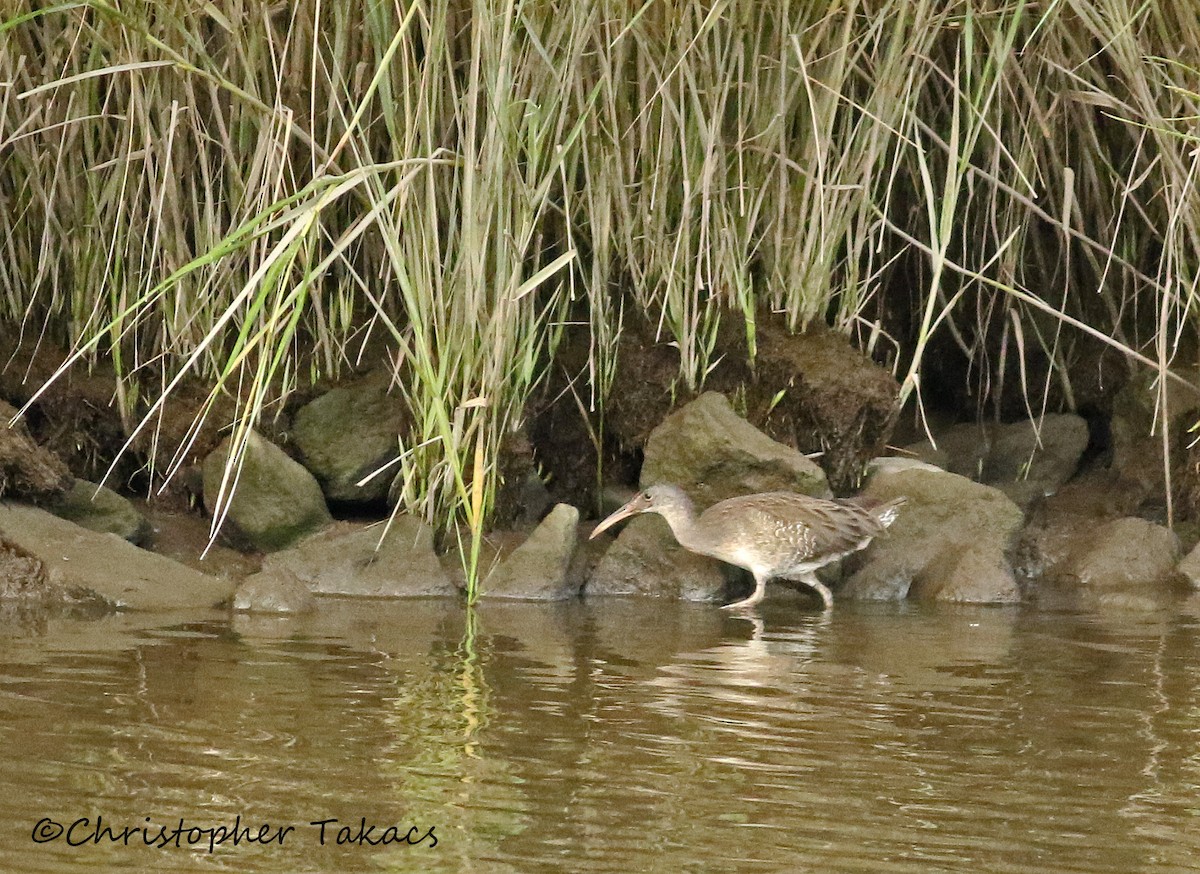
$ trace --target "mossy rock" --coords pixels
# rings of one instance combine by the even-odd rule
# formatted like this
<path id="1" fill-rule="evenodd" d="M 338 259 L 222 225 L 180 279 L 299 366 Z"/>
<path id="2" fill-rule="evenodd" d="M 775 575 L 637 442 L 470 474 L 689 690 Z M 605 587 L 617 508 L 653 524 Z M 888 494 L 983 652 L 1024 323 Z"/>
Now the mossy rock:
<path id="1" fill-rule="evenodd" d="M 284 548 L 330 523 L 332 519 L 317 481 L 306 469 L 276 446 L 251 431 L 221 532 L 223 537 L 238 548 L 271 552 Z M 231 449 L 228 438 L 207 456 L 203 465 L 203 487 L 205 506 L 213 513 Z"/>
<path id="2" fill-rule="evenodd" d="M 291 436 L 305 466 L 318 480 L 329 501 L 348 503 L 382 502 L 387 496 L 392 475 L 384 472 L 360 486 L 360 481 L 385 465 L 399 454 L 399 437 L 407 425 L 406 409 L 401 399 L 388 393 L 388 382 L 385 376 L 377 375 L 329 391 L 302 407 L 295 415 Z"/>
<path id="3" fill-rule="evenodd" d="M 102 533 L 112 533 L 136 545 L 144 545 L 151 539 L 152 527 L 147 519 L 128 499 L 105 487 L 83 480 L 76 480 L 72 488 L 60 499 L 52 503 L 48 508 L 56 515 L 90 530 Z"/>

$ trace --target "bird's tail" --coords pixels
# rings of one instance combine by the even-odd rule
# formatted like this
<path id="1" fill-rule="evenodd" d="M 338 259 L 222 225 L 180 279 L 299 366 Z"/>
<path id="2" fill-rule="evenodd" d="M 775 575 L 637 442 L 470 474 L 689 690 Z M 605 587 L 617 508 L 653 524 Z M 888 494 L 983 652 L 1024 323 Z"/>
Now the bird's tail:
<path id="1" fill-rule="evenodd" d="M 850 500 L 871 514 L 883 528 L 889 527 L 898 517 L 900 508 L 908 501 L 904 495 L 885 502 L 862 495 L 858 495 Z"/>

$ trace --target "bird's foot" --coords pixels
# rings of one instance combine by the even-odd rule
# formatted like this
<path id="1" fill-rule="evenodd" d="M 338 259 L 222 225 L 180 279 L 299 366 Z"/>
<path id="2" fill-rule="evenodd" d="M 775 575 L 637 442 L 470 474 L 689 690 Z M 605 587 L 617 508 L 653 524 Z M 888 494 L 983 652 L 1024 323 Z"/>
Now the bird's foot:
<path id="1" fill-rule="evenodd" d="M 756 581 L 756 585 L 755 589 L 751 595 L 744 599 L 727 604 L 722 605 L 721 609 L 733 612 L 750 612 L 763 598 L 765 594 L 765 581 Z"/>
<path id="2" fill-rule="evenodd" d="M 813 576 L 809 579 L 804 580 L 808 585 L 816 591 L 823 601 L 823 607 L 825 611 L 831 610 L 833 606 L 833 597 L 831 591 L 828 587 Z"/>
<path id="3" fill-rule="evenodd" d="M 833 598 L 831 590 L 816 577 L 815 573 L 809 572 L 802 574 L 787 578 L 809 587 L 821 598 L 823 605 L 823 610 L 827 612 L 833 608 Z"/>
<path id="4" fill-rule="evenodd" d="M 735 613 L 750 613 L 755 612 L 755 608 L 759 600 L 752 597 L 732 603 L 721 605 L 720 609 Z"/>

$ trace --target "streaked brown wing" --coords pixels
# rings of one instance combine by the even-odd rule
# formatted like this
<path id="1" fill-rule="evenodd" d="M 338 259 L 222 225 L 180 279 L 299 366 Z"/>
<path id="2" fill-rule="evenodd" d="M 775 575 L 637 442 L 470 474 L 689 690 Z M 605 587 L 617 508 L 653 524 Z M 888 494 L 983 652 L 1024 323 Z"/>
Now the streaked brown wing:
<path id="1" fill-rule="evenodd" d="M 753 548 L 775 567 L 817 556 L 839 555 L 857 548 L 863 540 L 874 536 L 884 529 L 870 512 L 857 504 L 825 500 L 786 492 L 773 492 L 734 498 L 718 503 L 704 512 L 698 521 L 712 542 L 722 542 L 732 549 L 742 546 Z"/>

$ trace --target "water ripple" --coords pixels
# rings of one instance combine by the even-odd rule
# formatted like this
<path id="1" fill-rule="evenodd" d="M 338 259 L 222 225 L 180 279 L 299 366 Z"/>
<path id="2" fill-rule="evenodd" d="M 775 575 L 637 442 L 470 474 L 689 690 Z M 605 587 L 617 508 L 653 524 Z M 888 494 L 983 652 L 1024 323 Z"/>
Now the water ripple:
<path id="1" fill-rule="evenodd" d="M 0 798 L 0 869 L 57 871 L 115 869 L 277 871 L 803 871 L 1170 872 L 1200 870 L 1195 800 L 1200 792 L 1200 630 L 1194 621 L 1123 623 L 1093 616 L 1023 614 L 1016 611 L 840 609 L 832 618 L 767 614 L 759 624 L 736 621 L 695 605 L 611 605 L 602 609 L 536 606 L 484 612 L 466 650 L 461 612 L 427 604 L 400 611 L 348 607 L 275 637 L 218 620 L 57 628 L 45 638 L 0 643 L 0 781 L 11 790 Z M 215 853 L 97 846 L 84 853 L 23 838 L 38 818 L 97 815 L 116 823 L 253 821 L 297 825 L 296 840 L 281 847 L 222 847 Z M 436 825 L 438 848 L 317 846 L 309 821 L 333 817 L 358 829 L 359 822 Z"/>

